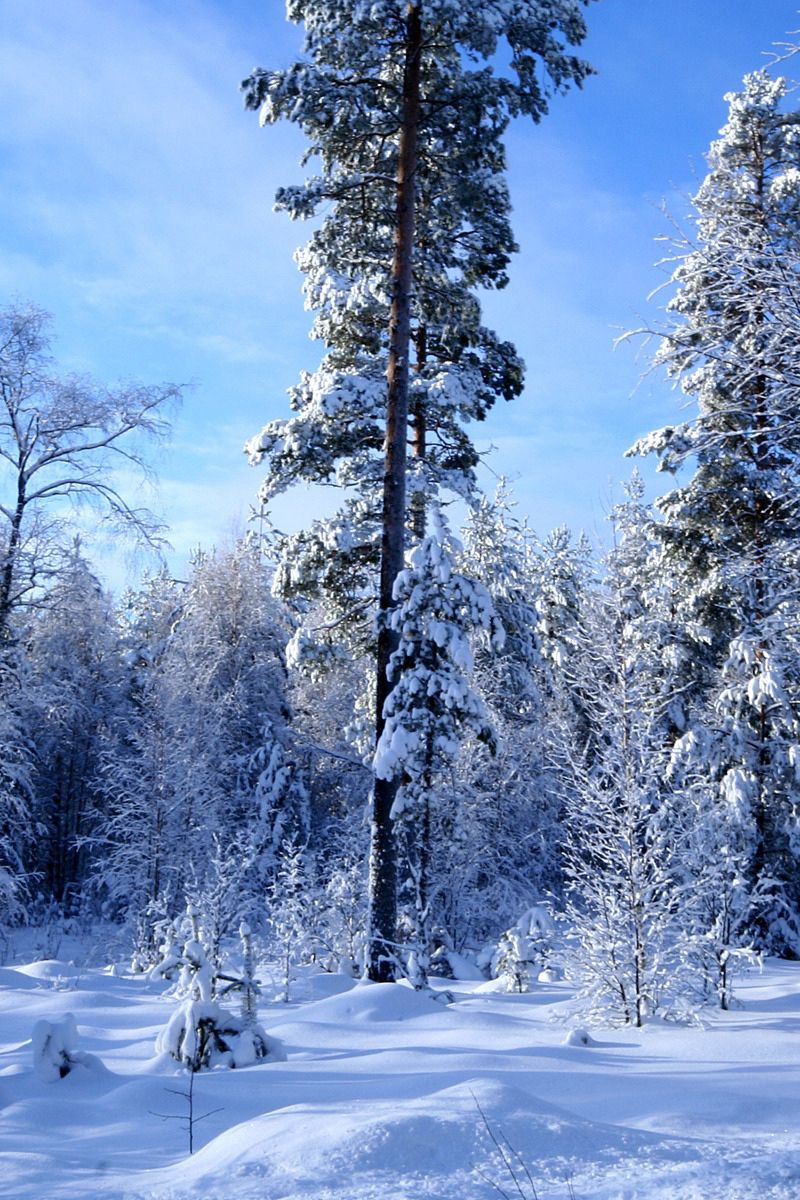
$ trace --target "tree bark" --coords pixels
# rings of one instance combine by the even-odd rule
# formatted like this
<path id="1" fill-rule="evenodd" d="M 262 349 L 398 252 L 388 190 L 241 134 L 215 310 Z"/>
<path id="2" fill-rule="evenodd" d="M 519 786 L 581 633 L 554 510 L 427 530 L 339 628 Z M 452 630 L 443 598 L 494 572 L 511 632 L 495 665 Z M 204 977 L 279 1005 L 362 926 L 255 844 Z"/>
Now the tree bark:
<path id="1" fill-rule="evenodd" d="M 425 405 L 419 396 L 414 404 L 411 416 L 412 430 L 411 448 L 413 457 L 418 460 L 424 460 L 426 456 L 426 437 L 427 431 Z M 412 496 L 411 509 L 411 525 L 414 538 L 418 542 L 424 538 L 426 523 L 426 504 L 425 495 L 417 490 Z M 416 372 L 421 373 L 424 369 L 427 359 L 427 333 L 425 325 L 421 325 L 417 330 L 415 341 L 416 353 Z"/>
<path id="2" fill-rule="evenodd" d="M 17 484 L 17 502 L 11 521 L 0 578 L 0 646 L 8 640 L 12 606 L 12 597 L 15 571 L 19 555 L 22 533 L 22 523 L 27 503 L 24 476 L 20 468 Z"/>
<path id="3" fill-rule="evenodd" d="M 383 731 L 385 705 L 393 687 L 388 677 L 389 660 L 397 645 L 397 634 L 389 628 L 389 615 L 394 605 L 393 584 L 404 563 L 406 507 L 407 447 L 409 407 L 409 367 L 416 196 L 417 147 L 420 106 L 421 4 L 410 3 L 407 8 L 402 109 L 398 145 L 394 246 L 387 374 L 387 402 L 380 579 L 376 695 L 376 745 Z M 391 812 L 397 789 L 397 781 L 375 778 L 373 789 L 369 894 L 368 977 L 377 982 L 396 978 L 395 932 L 396 920 L 396 847 Z"/>

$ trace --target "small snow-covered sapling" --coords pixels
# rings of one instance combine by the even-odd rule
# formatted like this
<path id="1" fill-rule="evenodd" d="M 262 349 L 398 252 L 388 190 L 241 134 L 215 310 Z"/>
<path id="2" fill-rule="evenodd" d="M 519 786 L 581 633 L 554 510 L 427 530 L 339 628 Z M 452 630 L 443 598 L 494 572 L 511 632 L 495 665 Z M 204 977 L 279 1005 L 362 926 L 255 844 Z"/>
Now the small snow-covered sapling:
<path id="1" fill-rule="evenodd" d="M 35 1024 L 31 1039 L 35 1072 L 43 1082 L 53 1082 L 64 1078 L 77 1066 L 89 1066 L 100 1063 L 96 1057 L 78 1049 L 78 1034 L 75 1019 L 71 1014 L 66 1014 L 61 1021 L 55 1022 L 40 1020 Z"/>

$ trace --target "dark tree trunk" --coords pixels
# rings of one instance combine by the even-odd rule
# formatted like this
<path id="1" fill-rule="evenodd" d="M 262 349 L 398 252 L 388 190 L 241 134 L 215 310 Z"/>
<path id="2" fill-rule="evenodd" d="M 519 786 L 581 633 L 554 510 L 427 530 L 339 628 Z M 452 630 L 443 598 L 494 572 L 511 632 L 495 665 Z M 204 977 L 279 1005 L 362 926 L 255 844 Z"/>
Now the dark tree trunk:
<path id="1" fill-rule="evenodd" d="M 409 368 L 416 191 L 417 144 L 420 104 L 421 6 L 410 2 L 407 12 L 402 116 L 399 137 L 389 354 L 387 373 L 387 406 L 380 580 L 376 694 L 376 743 L 383 731 L 385 703 L 392 689 L 387 670 L 398 637 L 388 626 L 388 616 L 394 604 L 393 587 L 404 561 L 406 509 L 406 475 L 409 405 Z M 375 778 L 373 788 L 369 896 L 368 976 L 375 981 L 389 981 L 396 977 L 395 938 L 396 914 L 396 850 L 391 811 L 397 789 L 397 782 Z"/>
<path id="2" fill-rule="evenodd" d="M 4 643 L 9 636 L 10 617 L 11 617 L 14 577 L 20 548 L 22 532 L 22 523 L 27 503 L 25 480 L 20 470 L 17 491 L 17 504 L 11 521 L 2 569 L 0 569 L 0 644 Z"/>
<path id="3" fill-rule="evenodd" d="M 765 375 L 759 371 L 753 382 L 752 462 L 755 469 L 755 482 L 750 534 L 753 558 L 752 622 L 757 639 L 756 656 L 760 664 L 768 650 L 764 629 L 769 607 L 768 600 L 769 586 L 768 582 L 769 502 L 766 490 L 769 481 L 770 459 L 769 384 Z M 769 740 L 770 730 L 766 707 L 762 702 L 757 717 L 755 733 L 758 748 L 756 779 L 758 789 L 755 807 L 756 842 L 751 863 L 752 887 L 756 888 L 765 875 L 781 875 L 778 865 L 771 861 L 769 796 L 768 781 L 772 768 Z M 754 147 L 757 204 L 753 219 L 759 230 L 759 251 L 765 248 L 768 238 L 764 196 L 767 182 L 765 160 L 760 140 Z M 759 332 L 766 324 L 766 315 L 759 297 L 754 314 L 754 325 Z M 755 923 L 765 943 L 769 935 L 767 914 L 758 914 Z"/>
<path id="4" fill-rule="evenodd" d="M 422 399 L 418 397 L 414 404 L 411 416 L 412 424 L 412 454 L 415 459 L 424 460 L 426 456 L 426 436 L 427 432 L 425 407 Z M 417 490 L 412 497 L 411 510 L 411 526 L 415 540 L 420 541 L 425 537 L 426 517 L 425 493 Z M 417 331 L 415 340 L 416 352 L 416 371 L 422 372 L 427 362 L 427 331 L 423 324 Z"/>

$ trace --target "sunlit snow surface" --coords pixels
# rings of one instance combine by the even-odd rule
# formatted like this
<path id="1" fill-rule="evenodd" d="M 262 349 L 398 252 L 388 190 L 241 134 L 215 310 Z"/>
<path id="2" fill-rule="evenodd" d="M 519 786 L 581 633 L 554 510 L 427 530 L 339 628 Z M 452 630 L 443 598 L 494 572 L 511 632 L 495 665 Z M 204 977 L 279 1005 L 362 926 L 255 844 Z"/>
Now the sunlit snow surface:
<path id="1" fill-rule="evenodd" d="M 184 1124 L 157 1114 L 183 1116 L 187 1076 L 152 1048 L 175 1003 L 144 979 L 56 961 L 0 967 L 0 1195 L 18 1200 L 189 1200 L 487 1200 L 500 1194 L 533 1199 L 526 1167 L 540 1200 L 566 1200 L 572 1189 L 577 1200 L 796 1200 L 800 1195 L 800 964 L 772 963 L 740 984 L 741 1008 L 729 1014 L 710 1012 L 701 1028 L 652 1023 L 641 1030 L 593 1029 L 584 1046 L 567 984 L 539 984 L 530 995 L 504 995 L 472 981 L 450 983 L 451 1005 L 398 985 L 356 984 L 337 976 L 310 976 L 298 982 L 296 1003 L 262 1005 L 261 1022 L 286 1045 L 287 1062 L 199 1074 L 194 1081 L 196 1113 L 212 1113 L 195 1127 L 195 1154 L 189 1159 Z M 30 1035 L 37 1020 L 58 1021 L 73 1013 L 89 1064 L 50 1084 L 34 1072 Z M 518 1190 L 491 1136 L 514 1147 Z"/>

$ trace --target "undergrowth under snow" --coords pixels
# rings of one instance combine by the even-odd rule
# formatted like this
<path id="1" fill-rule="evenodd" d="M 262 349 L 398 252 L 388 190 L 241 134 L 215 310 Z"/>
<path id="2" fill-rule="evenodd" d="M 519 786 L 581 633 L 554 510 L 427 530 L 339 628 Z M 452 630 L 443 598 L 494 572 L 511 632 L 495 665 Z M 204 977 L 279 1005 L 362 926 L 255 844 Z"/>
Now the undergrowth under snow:
<path id="1" fill-rule="evenodd" d="M 522 1196 L 541 1200 L 586 1200 L 796 1200 L 800 1193 L 800 964 L 773 961 L 740 984 L 741 1007 L 729 1013 L 708 1012 L 703 1025 L 688 1028 L 652 1022 L 642 1029 L 580 1031 L 572 1014 L 570 987 L 563 983 L 538 984 L 529 995 L 498 994 L 473 981 L 448 983 L 451 1004 L 399 984 L 366 984 L 322 973 L 299 981 L 296 1002 L 262 1004 L 261 1022 L 284 1046 L 288 1060 L 234 1070 L 217 1069 L 194 1076 L 195 1115 L 195 1154 L 189 1158 L 185 1122 L 188 1074 L 153 1047 L 176 1002 L 142 977 L 55 960 L 0 967 L 0 1195 L 18 1200 L 471 1200 Z M 69 1013 L 76 1022 L 80 1055 L 67 1077 L 47 1081 L 35 1067 L 31 1035 L 37 1021 L 62 1022 Z M 497 1145 L 505 1149 L 519 1180 L 516 1185 Z"/>

